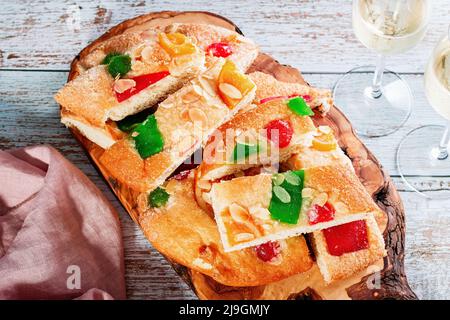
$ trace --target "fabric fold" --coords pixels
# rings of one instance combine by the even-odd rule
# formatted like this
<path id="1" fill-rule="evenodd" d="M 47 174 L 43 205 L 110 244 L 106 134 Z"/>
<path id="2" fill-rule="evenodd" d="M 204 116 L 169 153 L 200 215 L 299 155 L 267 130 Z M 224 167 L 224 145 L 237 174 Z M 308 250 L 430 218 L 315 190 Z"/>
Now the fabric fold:
<path id="1" fill-rule="evenodd" d="M 125 299 L 125 288 L 122 239 L 119 220 L 116 212 L 101 192 L 86 176 L 53 148 L 48 146 L 36 146 L 9 151 L 0 151 L 0 299 L 72 299 L 78 297 L 84 299 Z"/>

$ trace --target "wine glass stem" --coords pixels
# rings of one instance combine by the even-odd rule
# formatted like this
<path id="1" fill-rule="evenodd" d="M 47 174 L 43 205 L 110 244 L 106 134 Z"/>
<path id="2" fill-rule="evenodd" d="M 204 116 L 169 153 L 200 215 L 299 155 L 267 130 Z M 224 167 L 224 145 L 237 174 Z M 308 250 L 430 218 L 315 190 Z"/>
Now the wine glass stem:
<path id="1" fill-rule="evenodd" d="M 450 121 L 448 121 L 443 135 L 440 142 L 439 147 L 439 152 L 437 156 L 438 161 L 439 160 L 443 160 L 447 158 L 448 156 L 448 146 L 450 139 Z"/>
<path id="2" fill-rule="evenodd" d="M 382 80 L 385 67 L 385 56 L 383 55 L 378 55 L 378 57 L 376 67 L 372 84 L 372 89 L 371 94 L 372 98 L 379 98 L 382 94 L 381 85 L 382 87 Z"/>

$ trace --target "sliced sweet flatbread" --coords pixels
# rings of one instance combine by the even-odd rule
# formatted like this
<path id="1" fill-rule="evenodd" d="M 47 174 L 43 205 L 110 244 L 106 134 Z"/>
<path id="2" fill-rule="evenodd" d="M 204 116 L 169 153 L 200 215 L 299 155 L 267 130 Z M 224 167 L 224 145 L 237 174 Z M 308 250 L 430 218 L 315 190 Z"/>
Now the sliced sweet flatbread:
<path id="1" fill-rule="evenodd" d="M 158 110 L 146 120 L 131 130 L 130 135 L 116 143 L 104 152 L 100 159 L 102 164 L 116 180 L 134 190 L 141 192 L 149 192 L 165 181 L 171 173 L 197 150 L 220 125 L 230 119 L 233 115 L 252 101 L 256 89 L 254 84 L 246 75 L 242 74 L 230 60 L 221 59 L 200 77 L 195 78 L 192 82 L 170 96 L 160 104 Z"/>
<path id="2" fill-rule="evenodd" d="M 158 189 L 150 194 L 150 205 L 155 207 L 149 209 L 140 215 L 139 223 L 147 238 L 158 251 L 176 262 L 207 275 L 220 283 L 230 286 L 257 286 L 273 282 L 310 269 L 313 264 L 305 239 L 301 236 L 294 237 L 259 248 L 248 248 L 228 253 L 224 251 L 216 223 L 212 217 L 200 208 L 194 198 L 193 189 L 193 173 L 169 180 L 164 187 Z"/>
<path id="3" fill-rule="evenodd" d="M 333 104 L 332 94 L 330 90 L 317 88 L 303 84 L 280 81 L 268 74 L 260 72 L 254 72 L 250 74 L 252 81 L 254 81 L 258 88 L 255 98 L 255 104 L 263 104 L 270 101 L 282 99 L 286 100 L 286 99 L 298 96 L 302 97 L 314 111 L 324 116 L 330 109 Z"/>
<path id="4" fill-rule="evenodd" d="M 215 180 L 223 177 L 254 166 L 271 164 L 276 165 L 287 160 L 293 155 L 307 148 L 336 149 L 337 143 L 333 141 L 327 145 L 316 143 L 332 134 L 330 128 L 328 133 L 324 135 L 325 127 L 318 131 L 309 116 L 313 114 L 311 109 L 324 110 L 331 102 L 331 95 L 329 91 L 295 83 L 280 82 L 271 76 L 260 72 L 256 72 L 249 75 L 255 82 L 257 88 L 255 102 L 252 109 L 242 111 L 233 119 L 219 128 L 204 149 L 203 162 L 200 167 L 201 180 Z M 242 157 L 235 157 L 238 150 L 244 150 Z"/>
<path id="5" fill-rule="evenodd" d="M 376 263 L 386 254 L 384 240 L 375 219 L 372 214 L 364 220 L 360 220 L 341 225 L 318 231 L 313 232 L 311 237 L 317 263 L 321 273 L 327 283 L 347 278 L 357 272 L 365 269 Z"/>
<path id="6" fill-rule="evenodd" d="M 187 81 L 195 77 L 222 57 L 229 56 L 231 60 L 239 62 L 239 66 L 246 70 L 259 52 L 255 44 L 234 32 L 218 27 L 211 27 L 201 24 L 177 24 L 168 26 L 163 32 L 157 29 L 136 33 L 129 33 L 114 37 L 94 50 L 85 60 L 86 70 L 76 78 L 65 85 L 55 96 L 56 101 L 62 106 L 62 123 L 70 127 L 75 127 L 90 140 L 104 148 L 111 146 L 118 139 L 109 125 L 111 121 L 117 121 L 151 107 L 171 93 L 177 90 Z M 208 48 L 215 44 L 214 50 Z M 213 33 L 208 35 L 213 28 Z"/>
<path id="7" fill-rule="evenodd" d="M 315 167 L 297 171 L 289 171 L 277 174 L 262 174 L 254 176 L 247 176 L 213 184 L 209 194 L 214 213 L 220 232 L 225 251 L 233 251 L 271 241 L 284 239 L 301 234 L 308 233 L 353 221 L 363 219 L 380 210 L 350 168 L 338 165 L 334 166 Z"/>
<path id="8" fill-rule="evenodd" d="M 339 146 L 338 142 L 335 137 L 331 128 L 327 126 L 319 126 L 316 134 L 313 139 L 310 147 L 306 148 L 302 148 L 300 152 L 291 156 L 283 165 L 283 167 L 292 170 L 298 170 L 311 167 L 334 165 L 340 164 L 353 170 L 352 162 L 342 150 Z"/>

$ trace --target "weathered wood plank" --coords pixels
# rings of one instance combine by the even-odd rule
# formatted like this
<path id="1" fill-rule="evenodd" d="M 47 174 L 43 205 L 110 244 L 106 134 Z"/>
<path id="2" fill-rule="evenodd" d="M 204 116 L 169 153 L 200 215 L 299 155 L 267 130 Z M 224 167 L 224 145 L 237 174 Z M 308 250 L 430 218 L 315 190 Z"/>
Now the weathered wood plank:
<path id="1" fill-rule="evenodd" d="M 171 10 L 211 10 L 229 18 L 242 28 L 243 32 L 260 44 L 263 51 L 276 57 L 283 63 L 288 63 L 305 72 L 343 72 L 357 65 L 364 65 L 374 61 L 375 54 L 361 45 L 353 33 L 351 23 L 351 1 L 318 0 L 314 1 L 303 0 L 275 1 L 259 1 L 257 5 L 251 1 L 241 1 L 237 0 L 216 2 L 212 6 L 209 0 L 177 2 L 167 0 L 157 1 L 135 1 L 131 0 L 95 1 L 84 0 L 40 1 L 24 0 L 19 2 L 2 0 L 0 15 L 0 68 L 68 69 L 68 65 L 75 55 L 90 42 L 112 26 L 126 19 L 152 11 Z M 447 29 L 450 6 L 447 0 L 433 0 L 434 8 L 428 33 L 423 41 L 413 51 L 388 58 L 388 65 L 400 72 L 421 72 L 432 48 L 442 33 Z"/>
<path id="2" fill-rule="evenodd" d="M 48 143 L 59 149 L 62 153 L 91 178 L 113 204 L 118 211 L 121 218 L 125 247 L 128 297 L 138 299 L 175 298 L 196 298 L 178 277 L 171 267 L 148 243 L 137 226 L 132 222 L 96 171 L 89 163 L 85 155 L 67 130 L 59 122 L 58 108 L 52 97 L 55 91 L 66 82 L 66 72 L 38 72 L 0 71 L 0 148 L 4 149 L 42 143 Z M 396 175 L 394 160 L 395 149 L 402 136 L 411 129 L 419 125 L 442 121 L 428 105 L 422 91 L 422 80 L 420 75 L 407 75 L 406 78 L 412 87 L 416 98 L 416 104 L 412 117 L 400 132 L 386 138 L 366 139 L 364 141 L 391 173 L 404 201 L 406 212 L 407 231 L 406 252 L 406 268 L 411 286 L 421 298 L 450 298 L 449 278 L 445 271 L 450 263 L 450 231 L 446 226 L 450 225 L 450 201 L 428 201 L 411 192 Z M 339 76 L 335 74 L 319 75 L 306 75 L 306 79 L 316 86 L 330 87 Z M 417 182 L 431 189 L 448 187 L 449 180 L 418 178 Z M 443 180 L 447 185 L 443 186 Z"/>

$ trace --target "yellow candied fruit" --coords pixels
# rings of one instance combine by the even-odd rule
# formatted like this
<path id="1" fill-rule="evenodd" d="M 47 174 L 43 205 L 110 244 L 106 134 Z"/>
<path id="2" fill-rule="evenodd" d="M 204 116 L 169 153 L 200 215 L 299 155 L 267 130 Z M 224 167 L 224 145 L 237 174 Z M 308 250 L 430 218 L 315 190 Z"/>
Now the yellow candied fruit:
<path id="1" fill-rule="evenodd" d="M 322 134 L 313 138 L 312 144 L 313 148 L 320 151 L 330 151 L 336 149 L 337 145 L 336 141 L 332 132 L 330 132 L 326 134 Z"/>
<path id="2" fill-rule="evenodd" d="M 230 60 L 226 60 L 219 75 L 218 82 L 218 91 L 220 96 L 227 106 L 232 109 L 241 101 L 242 97 L 244 97 L 256 86 L 245 74 L 241 73 L 234 63 Z M 236 95 L 236 88 L 240 94 Z"/>
<path id="3" fill-rule="evenodd" d="M 191 54 L 196 52 L 196 46 L 184 35 L 180 33 L 161 33 L 158 35 L 159 39 L 159 43 L 168 54 L 173 57 L 176 56 Z"/>

